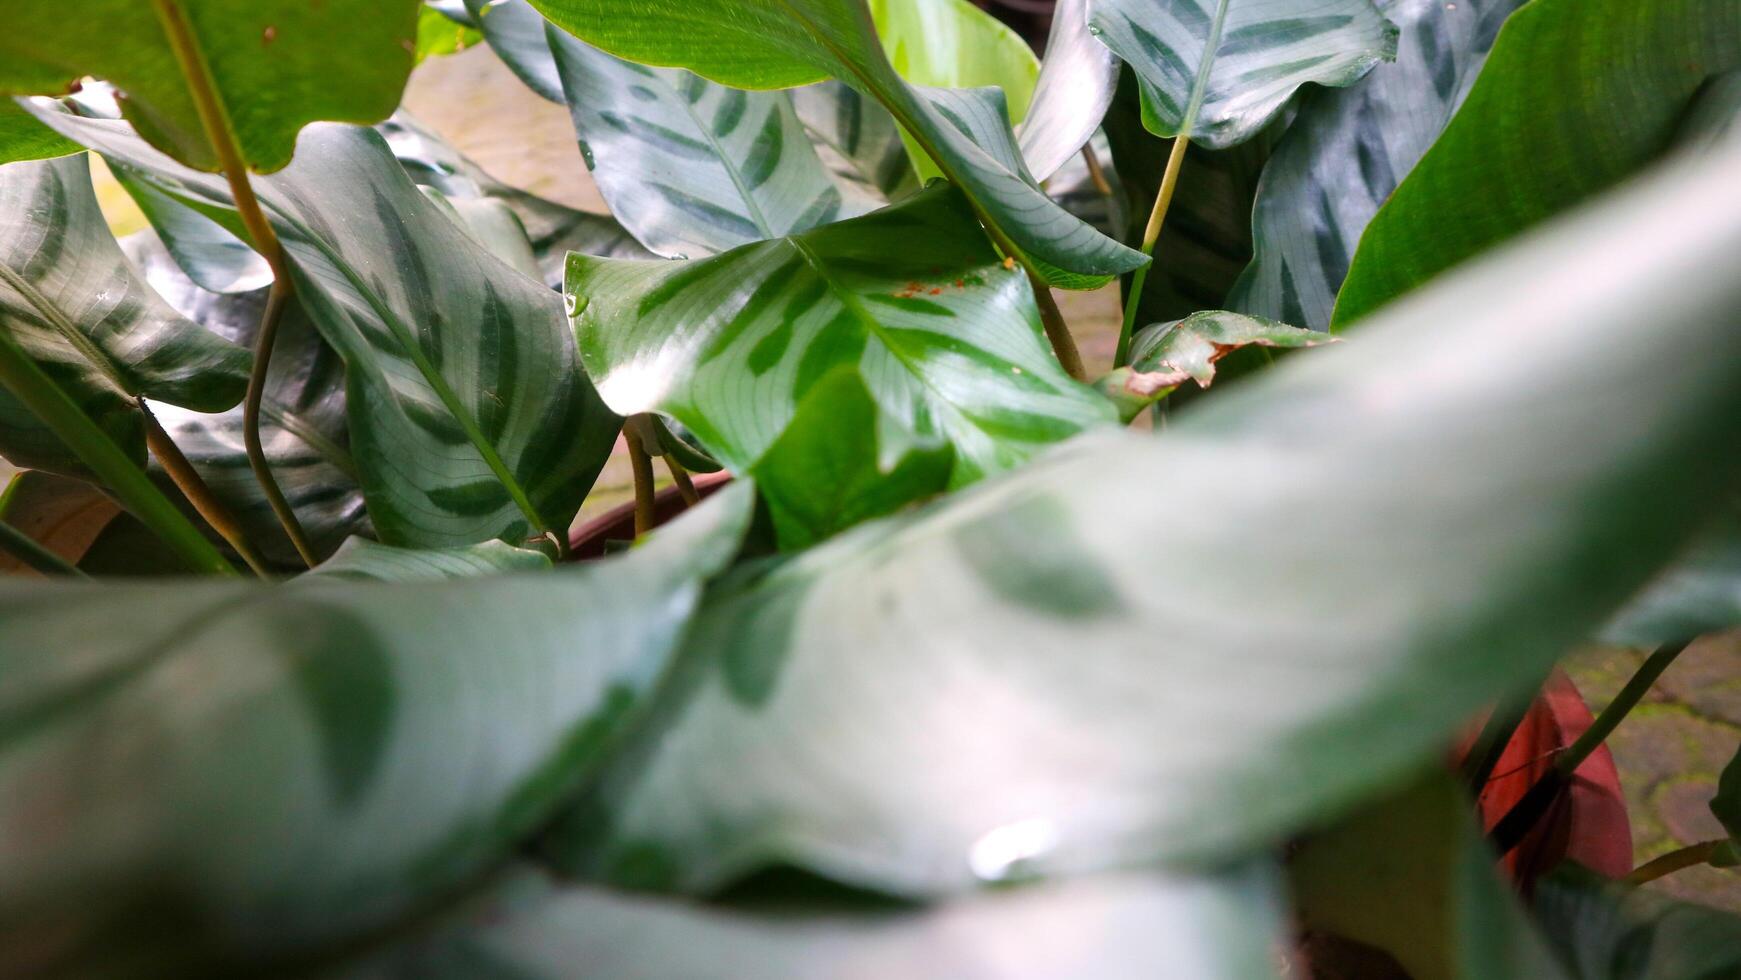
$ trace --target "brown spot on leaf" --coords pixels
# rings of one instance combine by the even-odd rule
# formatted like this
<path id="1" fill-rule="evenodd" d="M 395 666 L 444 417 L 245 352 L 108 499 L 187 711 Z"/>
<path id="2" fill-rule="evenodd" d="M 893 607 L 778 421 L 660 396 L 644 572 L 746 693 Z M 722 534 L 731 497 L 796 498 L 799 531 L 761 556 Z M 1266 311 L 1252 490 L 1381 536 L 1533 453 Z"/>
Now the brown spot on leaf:
<path id="1" fill-rule="evenodd" d="M 1007 270 L 1013 270 L 1015 266 L 1015 259 L 1011 256 L 1006 256 L 1003 260 L 1002 265 Z"/>
<path id="2" fill-rule="evenodd" d="M 270 45 L 276 38 L 276 28 L 272 25 L 267 25 L 262 32 L 262 45 Z"/>

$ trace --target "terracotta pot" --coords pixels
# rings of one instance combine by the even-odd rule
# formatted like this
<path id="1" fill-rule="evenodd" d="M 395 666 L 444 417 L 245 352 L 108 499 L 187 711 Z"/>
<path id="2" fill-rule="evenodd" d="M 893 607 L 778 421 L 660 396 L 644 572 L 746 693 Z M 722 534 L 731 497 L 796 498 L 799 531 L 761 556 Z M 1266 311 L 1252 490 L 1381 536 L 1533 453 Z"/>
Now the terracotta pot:
<path id="1" fill-rule="evenodd" d="M 1568 858 L 1604 875 L 1620 879 L 1633 868 L 1632 840 L 1625 800 L 1611 752 L 1602 745 L 1577 769 L 1570 785 L 1531 832 L 1500 863 L 1522 890 L 1529 891 L 1535 880 Z M 1498 761 L 1477 805 L 1484 825 L 1490 830 L 1551 766 L 1555 753 L 1569 746 L 1593 724 L 1593 715 L 1569 678 L 1557 670 L 1549 678 Z"/>
<path id="2" fill-rule="evenodd" d="M 607 554 L 610 543 L 631 541 L 634 537 L 634 504 L 632 500 L 608 511 L 571 530 L 569 542 L 571 560 L 580 561 L 600 558 Z M 676 486 L 668 486 L 655 493 L 656 524 L 662 524 L 673 519 L 686 509 Z M 731 480 L 731 473 L 724 471 L 693 476 L 693 484 L 703 500 Z"/>

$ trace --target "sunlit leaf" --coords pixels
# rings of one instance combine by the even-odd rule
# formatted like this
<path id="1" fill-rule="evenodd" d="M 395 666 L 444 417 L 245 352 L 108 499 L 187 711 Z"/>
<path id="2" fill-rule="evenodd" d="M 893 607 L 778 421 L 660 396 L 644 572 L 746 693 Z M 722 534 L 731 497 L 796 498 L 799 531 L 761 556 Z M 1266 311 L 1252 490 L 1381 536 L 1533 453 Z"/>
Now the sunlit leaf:
<path id="1" fill-rule="evenodd" d="M 1056 7 L 1032 101 L 1024 117 L 1017 120 L 1022 156 L 1031 175 L 1040 181 L 1050 178 L 1069 158 L 1087 144 L 1112 101 L 1119 77 L 1119 64 L 1108 49 L 1094 37 L 1087 24 L 1087 0 L 1062 0 Z"/>

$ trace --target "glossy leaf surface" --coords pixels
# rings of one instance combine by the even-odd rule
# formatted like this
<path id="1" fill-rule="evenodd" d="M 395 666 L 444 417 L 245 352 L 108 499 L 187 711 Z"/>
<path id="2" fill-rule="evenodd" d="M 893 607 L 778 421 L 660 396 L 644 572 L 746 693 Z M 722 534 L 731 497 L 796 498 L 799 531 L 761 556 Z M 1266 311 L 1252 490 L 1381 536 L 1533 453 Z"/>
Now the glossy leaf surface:
<path id="1" fill-rule="evenodd" d="M 207 332 L 175 312 L 144 283 L 109 233 L 92 190 L 87 159 L 81 155 L 45 161 L 13 163 L 0 168 L 0 323 L 61 389 L 127 453 L 144 462 L 144 430 L 135 399 L 139 395 L 203 411 L 221 411 L 235 405 L 243 395 L 250 359 L 248 352 Z M 0 453 L 16 465 L 79 476 L 86 472 L 79 458 L 10 394 L 0 390 Z"/>
<path id="2" fill-rule="evenodd" d="M 1345 89 L 1311 91 L 1301 97 L 1298 115 L 1264 170 L 1253 218 L 1255 255 L 1226 304 L 1232 309 L 1327 331 L 1337 295 L 1366 225 L 1443 131 L 1474 82 L 1505 19 L 1524 0 L 1400 0 L 1387 5 L 1384 12 L 1401 30 L 1396 61 L 1375 67 L 1369 75 Z"/>
<path id="3" fill-rule="evenodd" d="M 317 125 L 304 134 L 303 144 L 314 151 L 282 173 L 254 181 L 298 277 L 298 296 L 325 340 L 346 360 L 350 441 L 375 529 L 382 542 L 407 546 L 452 546 L 496 538 L 516 541 L 567 526 L 608 453 L 617 425 L 579 370 L 558 296 L 497 260 L 414 187 L 377 133 L 349 127 Z M 114 121 L 73 118 L 44 109 L 42 118 L 138 172 L 161 190 L 219 217 L 232 216 L 227 189 L 220 179 L 187 170 L 152 150 Z"/>
<path id="4" fill-rule="evenodd" d="M 7 28 L 0 40 L 0 93 L 60 95 L 76 80 L 90 75 L 111 82 L 124 96 L 123 113 L 155 147 L 200 170 L 215 169 L 217 162 L 158 8 L 178 9 L 214 81 L 244 162 L 259 171 L 275 171 L 289 162 L 302 127 L 319 119 L 370 124 L 388 116 L 397 104 L 414 59 L 416 25 L 421 4 L 414 0 L 137 0 L 86 0 L 72 17 L 61 4 L 11 0 L 3 7 Z"/>
<path id="5" fill-rule="evenodd" d="M 1627 178 L 1671 146 L 1690 103 L 1712 77 L 1741 67 L 1741 7 L 1730 0 L 1665 0 L 1644 5 L 1622 0 L 1537 0 L 1514 14 L 1503 28 L 1482 72 L 1451 124 L 1374 217 L 1361 241 L 1336 304 L 1334 323 L 1351 323 L 1450 267 Z"/>
<path id="6" fill-rule="evenodd" d="M 554 572 L 474 576 L 478 564 L 430 554 L 389 570 L 378 546 L 347 552 L 336 561 L 397 582 L 318 574 L 285 587 L 180 582 L 102 588 L 16 582 L 0 585 L 0 618 L 7 683 L 0 695 L 0 922 L 10 968 L 90 975 L 123 966 L 146 975 L 189 975 L 239 958 L 304 951 L 382 924 L 466 881 L 504 855 L 579 783 L 661 673 L 707 578 L 733 556 L 748 520 L 752 490 L 746 485 L 727 490 L 626 557 Z M 88 630 L 92 618 L 128 628 Z M 51 828 L 41 824 L 43 806 L 56 814 Z M 506 545 L 483 547 L 499 560 Z"/>
<path id="7" fill-rule="evenodd" d="M 1223 149 L 1255 136 L 1305 83 L 1336 87 L 1352 84 L 1379 62 L 1395 55 L 1397 33 L 1370 0 L 1088 0 L 1089 22 L 1103 43 L 1133 68 L 1141 84 L 1144 123 L 1151 132 L 1164 137 L 1185 136 L 1212 149 Z"/>
<path id="8" fill-rule="evenodd" d="M 1119 63 L 1088 29 L 1086 0 L 1063 0 L 1056 6 L 1032 102 L 1017 128 L 1023 158 L 1031 175 L 1038 180 L 1047 180 L 1089 141 L 1112 101 L 1119 77 Z"/>
<path id="9" fill-rule="evenodd" d="M 1689 274 L 1741 245 L 1741 200 L 1729 193 L 1740 150 L 1677 168 L 1398 307 L 1351 344 L 1301 357 L 1173 421 L 1158 438 L 1118 433 L 1076 443 L 1009 476 L 958 493 L 917 515 L 865 525 L 721 592 L 700 617 L 685 656 L 689 692 L 671 729 L 622 756 L 552 845 L 565 866 L 608 879 L 707 891 L 771 863 L 791 863 L 851 882 L 910 895 L 957 891 L 977 882 L 1159 859 L 1201 861 L 1271 846 L 1439 758 L 1444 743 L 1492 698 L 1520 692 L 1672 557 L 1741 476 L 1734 454 L 1715 451 L 1741 435 L 1739 279 Z M 1677 382 L 1639 400 L 1636 378 L 1672 374 Z M 1650 332 L 1636 329 L 1639 308 L 1655 311 Z"/>
<path id="10" fill-rule="evenodd" d="M 543 0 L 534 4 L 563 29 L 618 56 L 646 64 L 683 67 L 728 86 L 750 89 L 786 88 L 835 77 L 881 102 L 969 199 L 992 232 L 1055 285 L 1090 289 L 1143 263 L 1142 255 L 1103 237 L 1050 201 L 1025 175 L 1004 165 L 961 133 L 943 113 L 901 79 L 885 57 L 865 0 L 783 0 L 771 5 L 747 5 L 721 0 Z M 645 30 L 650 18 L 660 23 L 657 31 Z"/>

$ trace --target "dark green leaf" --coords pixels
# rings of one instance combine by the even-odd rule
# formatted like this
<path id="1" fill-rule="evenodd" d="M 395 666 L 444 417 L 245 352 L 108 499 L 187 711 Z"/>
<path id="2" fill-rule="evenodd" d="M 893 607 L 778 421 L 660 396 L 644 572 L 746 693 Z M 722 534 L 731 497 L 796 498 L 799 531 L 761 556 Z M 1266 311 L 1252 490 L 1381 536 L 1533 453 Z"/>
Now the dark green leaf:
<path id="1" fill-rule="evenodd" d="M 784 92 L 747 92 L 714 83 L 681 69 L 653 69 L 622 60 L 551 28 L 549 40 L 584 156 L 602 196 L 615 214 L 643 245 L 658 255 L 680 258 L 713 255 L 741 245 L 798 232 L 866 212 L 883 202 L 855 186 L 837 184 L 811 144 L 789 98 Z"/>
<path id="2" fill-rule="evenodd" d="M 1274 945 L 1284 941 L 1277 875 L 1262 865 L 1231 873 L 1199 875 L 1130 874 L 1042 884 L 977 895 L 929 908 L 819 903 L 697 905 L 558 884 L 534 872 L 523 872 L 427 936 L 402 945 L 343 978 L 413 977 L 447 980 L 565 980 L 583 963 L 587 980 L 819 980 L 1090 980 L 1152 980 L 1157 976 L 1205 980 L 1275 980 Z"/>
<path id="3" fill-rule="evenodd" d="M 858 374 L 876 406 L 877 458 L 886 471 L 913 446 L 946 442 L 956 450 L 952 480 L 956 485 L 1016 465 L 1050 444 L 1113 419 L 1110 405 L 1063 373 L 1045 345 L 1026 276 L 999 263 L 959 192 L 943 185 L 907 202 L 864 217 L 687 263 L 643 262 L 572 256 L 567 287 L 583 362 L 610 408 L 624 415 L 658 410 L 688 427 L 714 456 L 737 473 L 750 472 L 796 419 L 813 386 L 833 369 L 844 365 Z M 775 497 L 832 493 L 827 487 L 786 484 L 770 472 L 767 493 Z"/>
<path id="4" fill-rule="evenodd" d="M 1525 0 L 1394 0 L 1384 10 L 1402 31 L 1396 62 L 1379 66 L 1357 83 L 1344 89 L 1310 91 L 1301 98 L 1297 118 L 1278 145 L 1264 172 L 1253 217 L 1256 255 L 1226 303 L 1230 308 L 1323 330 L 1328 329 L 1336 296 L 1366 224 L 1435 141 L 1474 82 L 1506 17 Z"/>
<path id="5" fill-rule="evenodd" d="M 1741 149 L 1681 166 L 1400 306 L 1353 343 L 1296 359 L 1172 422 L 1159 438 L 1121 433 L 1084 441 L 920 512 L 854 529 L 718 596 L 701 615 L 685 658 L 690 695 L 671 709 L 676 723 L 619 760 L 553 844 L 565 867 L 607 877 L 704 891 L 781 861 L 900 894 L 945 892 L 1016 873 L 1055 873 L 1151 859 L 1202 860 L 1250 853 L 1333 816 L 1432 759 L 1483 705 L 1523 690 L 1676 553 L 1740 478 L 1741 394 L 1733 366 L 1741 359 L 1741 277 L 1704 274 L 1741 246 L 1741 198 L 1730 193 Z M 1675 384 L 1636 398 L 1637 378 L 1673 376 Z"/>
<path id="6" fill-rule="evenodd" d="M 1031 106 L 1018 126 L 1022 156 L 1032 177 L 1046 181 L 1089 142 L 1112 101 L 1119 77 L 1119 64 L 1108 49 L 1089 32 L 1085 0 L 1064 0 L 1057 4 Z"/>
<path id="7" fill-rule="evenodd" d="M 1133 337 L 1130 366 L 1114 370 L 1096 382 L 1096 387 L 1119 407 L 1122 418 L 1128 422 L 1145 407 L 1162 400 L 1187 381 L 1193 381 L 1201 388 L 1208 388 L 1217 376 L 1216 362 L 1226 355 L 1247 347 L 1288 349 L 1317 346 L 1332 340 L 1323 334 L 1273 321 L 1222 311 L 1203 311 L 1170 324 L 1155 324 L 1144 328 Z"/>
<path id="8" fill-rule="evenodd" d="M 1655 647 L 1741 626 L 1741 507 L 1736 507 L 1724 516 L 1682 561 L 1668 569 L 1601 631 L 1602 641 L 1622 645 Z"/>
<path id="9" fill-rule="evenodd" d="M 1536 885 L 1534 911 L 1574 980 L 1732 980 L 1741 970 L 1741 918 L 1714 909 L 1676 901 L 1647 889 L 1627 890 L 1581 867 L 1569 864 Z"/>
<path id="10" fill-rule="evenodd" d="M 324 338 L 346 360 L 350 442 L 379 539 L 396 545 L 445 547 L 498 538 L 513 541 L 565 530 L 609 452 L 617 425 L 579 369 L 558 296 L 495 259 L 412 185 L 377 133 L 350 127 L 320 124 L 303 133 L 308 158 L 254 184 L 296 272 L 299 298 Z M 45 121 L 80 138 L 172 196 L 225 220 L 233 219 L 227 187 L 220 179 L 187 170 L 150 149 L 115 121 L 78 118 L 43 110 Z"/>
<path id="11" fill-rule="evenodd" d="M 774 3 L 747 5 L 726 0 L 542 0 L 533 4 L 565 30 L 615 55 L 642 63 L 683 67 L 725 85 L 753 89 L 793 87 L 835 77 L 883 103 L 907 132 L 963 191 L 995 237 L 1058 286 L 1092 288 L 1143 263 L 1142 255 L 1103 237 L 1047 199 L 1021 172 L 1011 170 L 966 137 L 927 98 L 904 83 L 886 59 L 864 0 L 778 0 Z"/>
<path id="12" fill-rule="evenodd" d="M 109 232 L 93 192 L 85 155 L 7 165 L 0 169 L 0 323 L 57 385 L 130 456 L 142 464 L 145 457 L 143 426 L 135 398 L 141 396 L 201 411 L 221 411 L 237 404 L 244 391 L 250 358 L 247 351 L 212 335 L 176 313 L 141 280 Z M 16 465 L 82 477 L 87 472 L 77 456 L 11 395 L 0 390 L 0 453 Z"/>
<path id="13" fill-rule="evenodd" d="M 706 580 L 734 555 L 749 518 L 753 489 L 747 484 L 726 490 L 625 557 L 563 570 L 408 583 L 315 576 L 289 587 L 185 582 L 92 588 L 24 582 L 0 585 L 0 658 L 7 683 L 0 687 L 0 929 L 9 971 L 102 976 L 123 966 L 135 975 L 251 974 L 232 958 L 306 951 L 382 924 L 463 884 L 505 854 L 579 784 L 660 676 Z M 438 556 L 397 574 L 478 570 Z"/>
<path id="14" fill-rule="evenodd" d="M 1726 767 L 1720 778 L 1717 792 L 1710 804 L 1710 809 L 1736 844 L 1741 847 L 1741 750 Z"/>
<path id="15" fill-rule="evenodd" d="M 1535 0 L 1507 20 L 1478 80 L 1444 133 L 1380 209 L 1362 238 L 1335 306 L 1335 324 L 1353 322 L 1445 270 L 1628 177 L 1671 145 L 1690 103 L 1712 77 L 1741 67 L 1741 7 L 1732 0 L 1658 0 L 1646 5 L 1627 0 Z"/>
<path id="16" fill-rule="evenodd" d="M 155 147 L 196 168 L 210 170 L 218 164 L 157 8 L 180 9 L 215 83 L 244 162 L 266 173 L 288 164 L 303 126 L 320 119 L 372 124 L 393 112 L 414 61 L 418 0 L 168 0 L 163 4 L 129 0 L 86 0 L 74 13 L 58 3 L 9 3 L 5 33 L 0 34 L 0 93 L 60 95 L 76 80 L 89 75 L 112 82 L 124 96 L 123 113 Z"/>
<path id="17" fill-rule="evenodd" d="M 1257 3 L 1246 0 L 1088 0 L 1089 23 L 1101 41 L 1133 68 L 1141 85 L 1143 122 L 1150 131 L 1162 137 L 1185 136 L 1212 149 L 1223 149 L 1251 138 L 1268 125 L 1301 85 L 1311 83 L 1337 88 L 1355 82 L 1380 61 L 1395 57 L 1397 32 L 1370 0 L 1285 0 Z"/>

